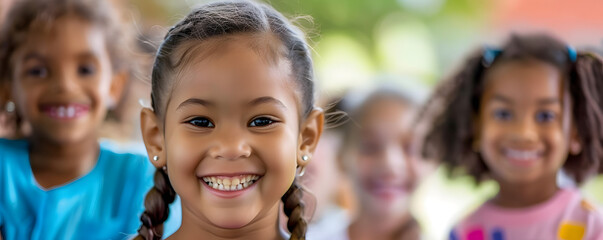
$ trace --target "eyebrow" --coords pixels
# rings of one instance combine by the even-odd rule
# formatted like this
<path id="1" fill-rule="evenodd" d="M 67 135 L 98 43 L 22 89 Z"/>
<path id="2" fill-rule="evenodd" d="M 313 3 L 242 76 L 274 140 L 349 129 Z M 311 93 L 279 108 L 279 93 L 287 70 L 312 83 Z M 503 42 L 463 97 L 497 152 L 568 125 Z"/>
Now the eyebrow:
<path id="1" fill-rule="evenodd" d="M 556 97 L 548 97 L 546 98 L 542 98 L 537 100 L 537 103 L 540 105 L 547 105 L 560 103 L 560 99 Z M 513 101 L 510 99 L 504 96 L 500 95 L 494 95 L 492 100 L 496 100 L 505 103 L 509 104 L 513 104 Z"/>
<path id="2" fill-rule="evenodd" d="M 264 104 L 268 104 L 270 103 L 275 104 L 284 109 L 288 109 L 287 108 L 282 102 L 275 98 L 268 96 L 263 96 L 265 97 L 260 97 L 253 100 L 248 103 L 249 106 L 252 106 Z"/>
<path id="3" fill-rule="evenodd" d="M 184 101 L 180 104 L 178 106 L 176 109 L 177 110 L 183 107 L 190 105 L 202 105 L 206 107 L 212 107 L 216 105 L 212 102 L 206 100 L 195 98 L 190 98 Z"/>
<path id="4" fill-rule="evenodd" d="M 29 52 L 31 53 L 26 54 L 23 59 L 24 62 L 30 60 L 35 60 L 44 61 L 45 59 L 41 54 L 33 52 Z"/>
<path id="5" fill-rule="evenodd" d="M 494 100 L 509 104 L 512 104 L 512 100 L 504 96 L 500 95 L 494 95 L 492 99 L 494 102 Z"/>
<path id="6" fill-rule="evenodd" d="M 539 99 L 538 102 L 539 105 L 545 105 L 556 104 L 561 103 L 560 99 L 556 97 L 549 97 L 551 98 L 547 98 Z"/>
<path id="7" fill-rule="evenodd" d="M 81 53 L 77 55 L 79 59 L 92 59 L 97 60 L 99 58 L 97 54 L 94 52 L 90 51 L 86 51 L 86 52 Z"/>

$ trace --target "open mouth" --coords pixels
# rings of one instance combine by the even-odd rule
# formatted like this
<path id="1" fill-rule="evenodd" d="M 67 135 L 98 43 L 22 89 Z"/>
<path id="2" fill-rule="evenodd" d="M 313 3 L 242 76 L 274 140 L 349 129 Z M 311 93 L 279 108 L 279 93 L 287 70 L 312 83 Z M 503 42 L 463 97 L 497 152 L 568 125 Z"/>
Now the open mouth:
<path id="1" fill-rule="evenodd" d="M 44 113 L 52 118 L 65 120 L 77 118 L 86 114 L 89 110 L 89 106 L 82 104 L 46 104 L 39 107 Z"/>
<path id="2" fill-rule="evenodd" d="M 243 190 L 251 186 L 262 177 L 258 175 L 239 175 L 234 177 L 218 176 L 206 176 L 201 179 L 210 187 L 217 190 L 224 191 L 234 191 Z"/>
<path id="3" fill-rule="evenodd" d="M 526 151 L 526 150 L 505 149 L 503 152 L 504 154 L 507 158 L 519 161 L 531 161 L 536 160 L 541 157 L 542 153 L 541 151 L 533 150 Z"/>

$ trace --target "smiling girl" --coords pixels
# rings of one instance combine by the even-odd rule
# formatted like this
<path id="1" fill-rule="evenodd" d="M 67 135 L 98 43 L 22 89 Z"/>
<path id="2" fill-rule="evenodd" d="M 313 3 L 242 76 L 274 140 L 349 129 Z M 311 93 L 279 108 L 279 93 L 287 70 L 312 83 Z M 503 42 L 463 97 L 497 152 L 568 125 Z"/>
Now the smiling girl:
<path id="1" fill-rule="evenodd" d="M 267 5 L 249 2 L 218 2 L 200 6 L 169 30 L 157 54 L 152 75 L 152 109 L 143 109 L 141 116 L 142 133 L 149 157 L 157 168 L 154 187 L 147 195 L 138 238 L 157 239 L 162 236 L 162 224 L 168 216 L 168 205 L 178 193 L 182 204 L 182 226 L 169 239 L 305 239 L 306 222 L 303 216 L 304 205 L 301 201 L 301 190 L 295 180 L 310 160 L 322 131 L 323 111 L 314 106 L 313 72 L 309 49 L 300 30 L 294 27 L 279 13 Z M 290 237 L 278 227 L 279 207 L 282 199 L 285 214 L 289 217 L 287 225 Z"/>
<path id="2" fill-rule="evenodd" d="M 425 146 L 426 153 L 450 167 L 451 173 L 463 172 L 471 175 L 478 181 L 488 178 L 495 180 L 500 186 L 497 194 L 458 224 L 450 234 L 450 239 L 519 239 L 563 239 L 567 240 L 584 239 L 603 239 L 603 215 L 584 199 L 577 189 L 561 189 L 557 183 L 557 176 L 561 170 L 579 184 L 597 171 L 603 156 L 603 81 L 603 65 L 601 59 L 592 53 L 577 52 L 567 45 L 546 35 L 528 35 L 524 36 L 512 36 L 502 49 L 487 49 L 471 56 L 460 71 L 449 81 L 442 83 L 427 108 L 427 113 L 434 115 L 433 127 L 427 136 Z"/>
<path id="3" fill-rule="evenodd" d="M 3 239 L 121 239 L 135 232 L 138 225 L 136 220 L 142 209 L 142 203 L 150 178 L 150 167 L 143 156 L 113 152 L 98 143 L 98 129 L 105 119 L 108 109 L 120 99 L 123 86 L 134 66 L 129 64 L 131 48 L 125 31 L 116 10 L 105 1 L 75 0 L 63 0 L 41 1 L 16 1 L 0 33 L 0 76 L 3 94 L 8 99 L 2 99 L 4 110 L 31 125 L 31 131 L 25 139 L 15 140 L 0 139 L 0 231 Z"/>

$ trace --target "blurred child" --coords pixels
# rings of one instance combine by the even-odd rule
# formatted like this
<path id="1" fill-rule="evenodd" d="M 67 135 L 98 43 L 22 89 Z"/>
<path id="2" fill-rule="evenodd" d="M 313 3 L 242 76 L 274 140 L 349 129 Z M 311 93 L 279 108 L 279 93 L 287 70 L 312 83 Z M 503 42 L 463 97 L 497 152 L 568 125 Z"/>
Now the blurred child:
<path id="1" fill-rule="evenodd" d="M 162 235 L 162 225 L 170 213 L 168 207 L 177 192 L 182 204 L 182 225 L 169 239 L 305 239 L 307 223 L 304 217 L 304 205 L 301 199 L 302 191 L 297 182 L 296 175 L 301 175 L 311 158 L 322 131 L 323 111 L 314 107 L 314 90 L 311 54 L 301 31 L 289 23 L 285 17 L 267 5 L 243 1 L 239 2 L 216 2 L 200 6 L 169 30 L 158 51 L 152 73 L 152 109 L 144 108 L 141 114 L 141 127 L 148 154 L 157 168 L 154 187 L 147 195 L 138 239 L 159 239 Z M 290 235 L 278 227 L 279 208 L 281 200 L 288 220 L 287 225 Z"/>
<path id="2" fill-rule="evenodd" d="M 142 201 L 150 178 L 151 168 L 143 156 L 113 152 L 98 143 L 98 129 L 105 118 L 108 109 L 120 100 L 123 87 L 133 69 L 129 55 L 132 51 L 128 34 L 124 29 L 116 10 L 105 1 L 87 0 L 54 0 L 50 1 L 24 0 L 15 2 L 0 32 L 0 74 L 3 110 L 12 114 L 21 122 L 27 122 L 32 128 L 25 139 L 15 140 L 0 139 L 0 236 L 5 239 L 121 239 L 136 231 L 138 224 L 137 217 L 142 211 Z"/>
<path id="3" fill-rule="evenodd" d="M 546 35 L 514 36 L 500 49 L 487 49 L 472 55 L 452 79 L 441 84 L 426 109 L 427 116 L 433 116 L 433 127 L 426 136 L 425 152 L 449 167 L 452 173 L 467 173 L 479 181 L 489 177 L 497 182 L 500 188 L 496 195 L 459 223 L 450 234 L 450 239 L 492 239 L 496 240 L 511 239 L 517 240 L 550 239 L 603 239 L 603 216 L 589 203 L 584 200 L 578 190 L 570 188 L 562 189 L 557 184 L 557 176 L 561 170 L 579 184 L 595 172 L 603 156 L 603 65 L 599 57 L 591 53 L 577 52 L 566 44 Z"/>
<path id="4" fill-rule="evenodd" d="M 348 123 L 344 136 L 340 159 L 350 178 L 357 196 L 358 206 L 356 217 L 347 230 L 339 239 L 420 239 L 420 226 L 412 215 L 409 208 L 410 198 L 420 179 L 419 162 L 416 153 L 417 143 L 413 126 L 418 101 L 410 96 L 392 89 L 383 88 L 373 92 L 358 106 L 348 111 L 351 119 Z"/>
<path id="5" fill-rule="evenodd" d="M 308 239 L 317 240 L 331 240 L 342 232 L 346 230 L 350 222 L 350 217 L 353 197 L 349 182 L 343 172 L 338 160 L 338 155 L 342 140 L 343 130 L 341 126 L 345 123 L 347 116 L 341 110 L 341 96 L 335 100 L 330 100 L 325 107 L 325 129 L 318 144 L 314 155 L 312 164 L 308 165 L 304 175 L 300 181 L 316 199 L 316 204 L 315 211 L 309 226 L 307 235 Z"/>

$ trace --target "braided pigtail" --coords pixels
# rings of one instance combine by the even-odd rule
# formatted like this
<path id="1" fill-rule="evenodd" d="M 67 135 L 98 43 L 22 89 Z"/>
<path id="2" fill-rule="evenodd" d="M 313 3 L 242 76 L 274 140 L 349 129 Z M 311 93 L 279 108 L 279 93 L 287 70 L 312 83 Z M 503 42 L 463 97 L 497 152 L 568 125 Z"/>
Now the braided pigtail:
<path id="1" fill-rule="evenodd" d="M 145 206 L 145 210 L 140 218 L 142 224 L 138 231 L 138 236 L 134 239 L 139 240 L 158 240 L 162 238 L 163 232 L 163 224 L 167 219 L 169 215 L 169 204 L 175 200 L 176 194 L 170 183 L 168 176 L 164 169 L 158 168 L 155 173 L 154 178 L 154 187 L 147 193 L 144 204 Z"/>
<path id="2" fill-rule="evenodd" d="M 302 199 L 303 195 L 303 190 L 300 186 L 295 179 L 290 187 L 281 199 L 284 205 L 284 212 L 288 218 L 287 224 L 287 228 L 291 234 L 290 240 L 304 240 L 307 228 L 307 222 L 303 215 L 305 208 L 304 203 Z"/>

